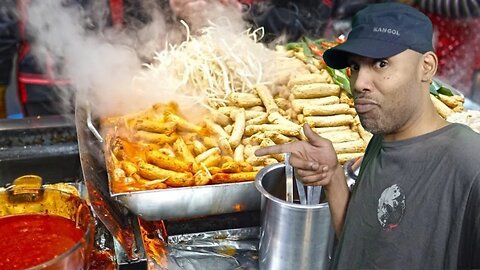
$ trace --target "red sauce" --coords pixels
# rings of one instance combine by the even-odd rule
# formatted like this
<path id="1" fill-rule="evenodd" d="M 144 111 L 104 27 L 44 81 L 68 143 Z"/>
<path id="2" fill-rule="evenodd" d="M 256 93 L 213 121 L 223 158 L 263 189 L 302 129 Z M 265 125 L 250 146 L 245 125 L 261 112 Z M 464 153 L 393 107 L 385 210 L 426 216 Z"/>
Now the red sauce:
<path id="1" fill-rule="evenodd" d="M 47 261 L 66 251 L 82 238 L 84 233 L 81 229 L 77 228 L 74 222 L 64 217 L 41 214 L 27 214 L 23 215 L 8 216 L 0 218 L 0 269 L 23 269 L 34 266 Z"/>

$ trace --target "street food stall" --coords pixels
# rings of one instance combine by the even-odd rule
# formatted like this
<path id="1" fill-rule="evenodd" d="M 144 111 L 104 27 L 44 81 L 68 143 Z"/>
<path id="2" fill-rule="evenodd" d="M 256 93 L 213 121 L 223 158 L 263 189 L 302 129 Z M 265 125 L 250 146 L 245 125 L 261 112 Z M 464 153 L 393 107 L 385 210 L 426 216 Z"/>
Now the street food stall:
<path id="1" fill-rule="evenodd" d="M 58 190 L 68 194 L 78 192 L 75 198 L 89 205 L 95 230 L 90 250 L 82 267 L 93 269 L 258 269 L 265 253 L 260 252 L 259 241 L 267 232 L 265 219 L 276 217 L 272 212 L 266 214 L 261 210 L 267 196 L 281 211 L 285 211 L 285 186 L 274 188 L 265 179 L 286 179 L 283 154 L 256 158 L 254 151 L 262 147 L 304 139 L 301 126 L 308 123 L 319 135 L 332 141 L 340 164 L 362 156 L 372 135 L 363 128 L 354 109 L 348 81 L 348 70 L 331 70 L 322 60 L 323 51 L 341 41 L 305 40 L 268 50 L 256 41 L 256 33 L 247 32 L 231 37 L 212 28 L 197 37 L 190 37 L 183 43 L 158 53 L 153 63 L 148 64 L 141 74 L 133 79 L 131 96 L 121 97 L 120 105 L 130 100 L 128 109 L 117 107 L 107 112 L 95 101 L 80 97 L 76 101 L 75 115 L 4 121 L 0 130 L 0 178 L 8 196 L 28 193 L 27 199 Z M 465 108 L 465 97 L 436 81 L 432 86 L 431 97 L 439 114 L 447 120 L 464 123 L 479 131 L 479 113 Z M 333 232 L 324 208 L 303 205 L 298 208 L 308 214 L 317 213 L 325 221 L 319 239 L 326 252 L 319 257 L 326 268 L 332 247 Z M 33 176 L 25 177 L 37 181 L 33 192 L 22 191 L 21 181 L 6 185 L 21 175 L 40 175 L 44 182 Z M 294 217 L 298 221 L 298 212 L 280 215 L 284 220 Z M 161 93 L 162 99 L 149 98 L 152 91 Z M 323 195 L 314 205 L 327 205 Z M 294 195 L 292 204 L 300 204 L 300 195 Z M 277 245 L 292 239 L 284 237 Z M 254 184 L 262 181 L 262 190 Z M 296 186 L 297 194 L 303 188 Z M 258 55 L 268 56 L 259 60 Z M 266 194 L 274 194 L 275 200 Z M 295 225 L 309 227 L 304 223 Z M 293 254 L 282 254 L 289 258 Z"/>

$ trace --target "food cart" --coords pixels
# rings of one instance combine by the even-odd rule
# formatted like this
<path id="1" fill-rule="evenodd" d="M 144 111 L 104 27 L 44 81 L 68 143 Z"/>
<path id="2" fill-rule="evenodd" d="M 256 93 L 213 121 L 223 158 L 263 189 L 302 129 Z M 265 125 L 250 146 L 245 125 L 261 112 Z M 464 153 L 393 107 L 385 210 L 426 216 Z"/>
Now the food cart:
<path id="1" fill-rule="evenodd" d="M 137 81 L 139 89 L 151 90 L 151 83 L 177 74 L 175 94 L 200 100 L 202 118 L 196 122 L 187 118 L 192 107 L 165 104 L 164 100 L 154 100 L 147 107 L 119 115 L 102 115 L 95 111 L 92 100 L 77 100 L 75 115 L 4 121 L 1 128 L 0 177 L 3 186 L 22 174 L 38 174 L 48 183 L 61 182 L 72 183 L 89 203 L 97 221 L 95 244 L 98 254 L 108 254 L 100 258 L 93 256 L 91 269 L 97 265 L 100 269 L 136 269 L 258 269 L 258 250 L 261 198 L 253 183 L 255 176 L 262 167 L 283 162 L 282 155 L 258 158 L 253 155 L 254 150 L 261 147 L 303 139 L 302 124 L 310 124 L 318 134 L 331 140 L 341 163 L 362 156 L 371 135 L 362 128 L 353 106 L 353 99 L 349 93 L 348 71 L 329 70 L 321 60 L 322 51 L 336 44 L 322 40 L 315 41 L 307 40 L 270 50 L 250 39 L 246 41 L 253 54 L 246 51 L 244 56 L 232 51 L 236 44 L 216 43 L 218 35 L 214 32 L 207 32 L 198 39 L 192 38 L 180 46 L 158 55 L 158 65 L 152 64 Z M 440 115 L 447 119 L 457 114 L 463 114 L 457 119 L 473 126 L 478 123 L 478 116 L 465 110 L 464 97 L 439 85 L 433 89 L 432 99 Z M 273 67 L 256 59 L 253 53 L 269 55 L 274 62 Z M 278 70 L 278 65 L 288 67 Z"/>

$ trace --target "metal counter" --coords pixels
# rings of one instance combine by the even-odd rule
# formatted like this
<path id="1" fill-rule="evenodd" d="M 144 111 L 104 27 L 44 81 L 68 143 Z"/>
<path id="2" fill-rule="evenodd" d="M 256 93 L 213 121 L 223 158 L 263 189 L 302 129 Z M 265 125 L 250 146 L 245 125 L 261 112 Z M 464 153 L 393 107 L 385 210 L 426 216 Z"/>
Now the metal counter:
<path id="1" fill-rule="evenodd" d="M 43 177 L 47 183 L 60 181 L 75 182 L 80 178 L 80 165 L 75 127 L 72 116 L 50 116 L 19 119 L 14 120 L 6 119 L 0 120 L 0 185 L 3 186 L 19 176 L 34 173 Z"/>
<path id="2" fill-rule="evenodd" d="M 83 182 L 83 176 L 80 165 L 79 152 L 76 129 L 73 116 L 50 116 L 12 120 L 0 120 L 0 186 L 5 186 L 21 175 L 34 174 L 41 176 L 46 184 L 61 182 L 67 182 L 74 183 Z M 192 239 L 201 235 L 212 235 L 217 231 L 237 233 L 245 228 L 258 227 L 260 223 L 260 215 L 258 211 L 250 211 L 211 216 L 204 216 L 193 219 L 179 219 L 164 221 L 166 232 L 176 240 L 182 235 L 192 234 Z M 99 232 L 96 239 L 98 245 L 113 249 L 120 270 L 127 270 L 158 269 L 150 262 L 144 260 L 136 262 L 128 262 L 122 249 L 109 233 L 103 224 L 99 223 L 96 228 Z M 135 228 L 135 232 L 139 235 L 139 223 L 134 215 L 123 216 L 124 219 L 130 219 Z M 180 252 L 172 246 L 172 250 L 177 256 Z M 140 251 L 144 253 L 143 246 Z M 185 246 L 185 243 L 177 243 Z"/>

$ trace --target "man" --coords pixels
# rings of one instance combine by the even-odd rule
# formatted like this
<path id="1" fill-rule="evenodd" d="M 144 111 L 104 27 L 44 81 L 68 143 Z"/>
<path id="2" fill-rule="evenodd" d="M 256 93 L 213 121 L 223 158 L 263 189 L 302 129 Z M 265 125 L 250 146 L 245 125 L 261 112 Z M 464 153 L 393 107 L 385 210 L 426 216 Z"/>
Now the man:
<path id="1" fill-rule="evenodd" d="M 257 155 L 291 152 L 290 161 L 305 184 L 324 186 L 328 198 L 335 230 L 339 239 L 332 265 L 334 269 L 355 269 L 390 268 L 413 269 L 480 268 L 480 165 L 480 136 L 466 126 L 448 123 L 438 116 L 429 98 L 429 85 L 437 69 L 438 61 L 432 46 L 432 25 L 427 17 L 412 7 L 396 3 L 372 4 L 357 13 L 353 20 L 351 32 L 346 42 L 325 52 L 324 59 L 328 65 L 334 68 L 343 68 L 348 66 L 352 69 L 351 84 L 355 100 L 355 107 L 363 126 L 374 134 L 366 151 L 358 180 L 350 193 L 331 142 L 316 135 L 308 126 L 303 127 L 308 140 L 256 150 Z"/>

